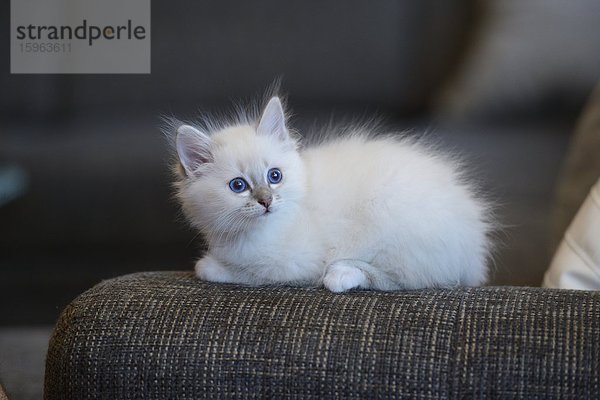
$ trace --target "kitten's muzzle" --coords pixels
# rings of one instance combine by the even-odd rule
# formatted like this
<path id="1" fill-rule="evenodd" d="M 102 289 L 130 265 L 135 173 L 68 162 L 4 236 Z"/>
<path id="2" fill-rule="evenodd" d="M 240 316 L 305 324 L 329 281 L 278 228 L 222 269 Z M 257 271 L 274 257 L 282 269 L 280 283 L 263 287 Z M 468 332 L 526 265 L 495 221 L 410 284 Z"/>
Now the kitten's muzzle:
<path id="1" fill-rule="evenodd" d="M 268 211 L 273 199 L 271 192 L 266 188 L 260 187 L 260 188 L 255 189 L 253 194 L 256 201 L 260 204 Z"/>

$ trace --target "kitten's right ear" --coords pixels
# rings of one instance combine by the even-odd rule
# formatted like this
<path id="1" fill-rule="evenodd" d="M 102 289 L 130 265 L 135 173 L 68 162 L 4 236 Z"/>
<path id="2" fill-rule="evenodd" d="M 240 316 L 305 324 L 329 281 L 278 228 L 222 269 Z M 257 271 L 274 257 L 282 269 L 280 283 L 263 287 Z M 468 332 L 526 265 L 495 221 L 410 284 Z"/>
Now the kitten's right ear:
<path id="1" fill-rule="evenodd" d="M 176 147 L 179 158 L 187 176 L 192 176 L 197 173 L 199 167 L 204 164 L 213 162 L 213 157 L 211 151 L 212 140 L 208 136 L 192 126 L 186 125 L 182 125 L 177 130 L 176 143 Z"/>

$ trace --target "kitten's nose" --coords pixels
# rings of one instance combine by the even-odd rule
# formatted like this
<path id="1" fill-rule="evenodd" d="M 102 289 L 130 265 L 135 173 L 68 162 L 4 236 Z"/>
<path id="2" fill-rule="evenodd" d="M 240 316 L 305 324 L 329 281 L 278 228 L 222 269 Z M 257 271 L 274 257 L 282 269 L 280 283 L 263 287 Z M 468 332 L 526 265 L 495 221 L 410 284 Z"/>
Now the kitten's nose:
<path id="1" fill-rule="evenodd" d="M 272 198 L 273 197 L 269 196 L 268 197 L 257 199 L 257 202 L 262 205 L 267 209 L 268 209 L 272 202 Z"/>
<path id="2" fill-rule="evenodd" d="M 254 194 L 257 202 L 263 206 L 268 210 L 268 209 L 272 202 L 272 197 L 271 192 L 264 188 L 257 188 Z"/>

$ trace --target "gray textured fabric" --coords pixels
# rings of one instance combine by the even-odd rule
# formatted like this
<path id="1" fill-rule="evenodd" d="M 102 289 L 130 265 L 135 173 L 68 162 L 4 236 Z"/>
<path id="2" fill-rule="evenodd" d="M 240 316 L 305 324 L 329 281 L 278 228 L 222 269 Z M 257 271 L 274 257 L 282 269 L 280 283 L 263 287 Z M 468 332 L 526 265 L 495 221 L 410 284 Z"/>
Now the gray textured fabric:
<path id="1" fill-rule="evenodd" d="M 390 293 L 360 291 L 338 295 L 320 289 L 282 288 L 254 288 L 199 282 L 190 273 L 167 272 L 134 274 L 103 282 L 74 300 L 64 311 L 55 328 L 47 358 L 45 399 L 290 398 L 393 398 L 408 397 L 422 399 L 461 398 L 598 398 L 600 392 L 600 293 L 526 288 L 464 288 L 449 290 L 425 290 Z"/>

